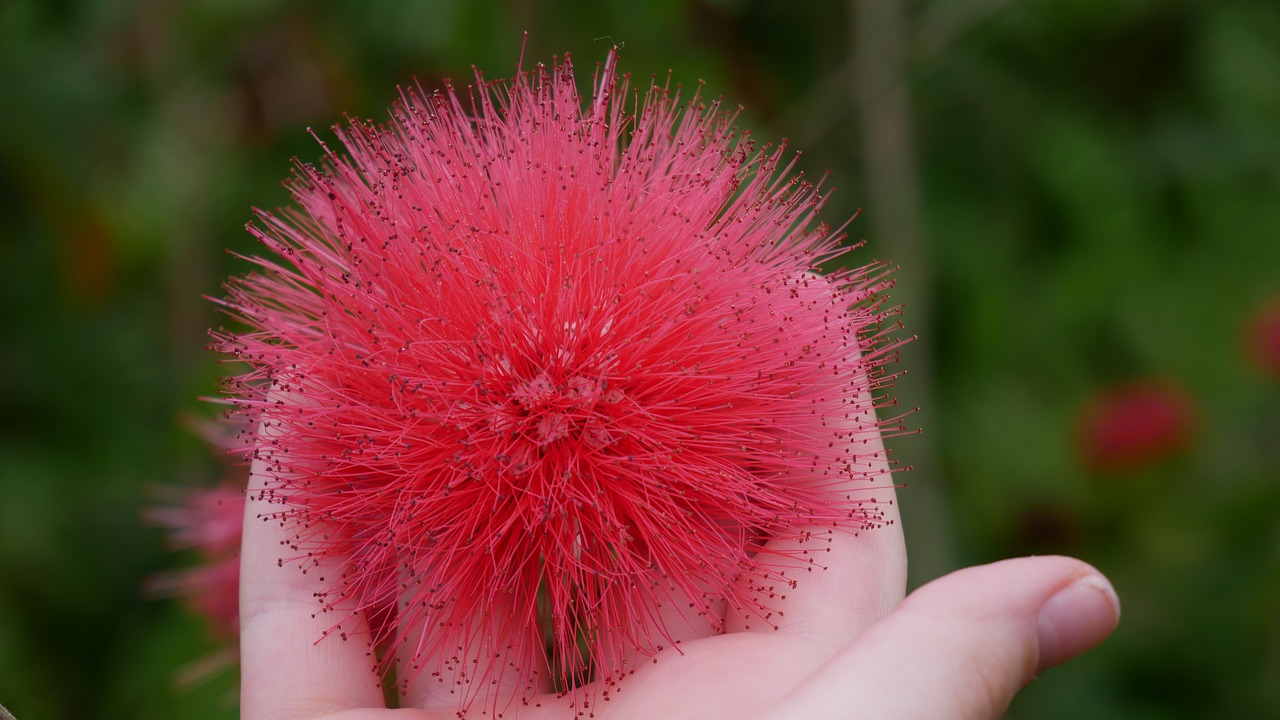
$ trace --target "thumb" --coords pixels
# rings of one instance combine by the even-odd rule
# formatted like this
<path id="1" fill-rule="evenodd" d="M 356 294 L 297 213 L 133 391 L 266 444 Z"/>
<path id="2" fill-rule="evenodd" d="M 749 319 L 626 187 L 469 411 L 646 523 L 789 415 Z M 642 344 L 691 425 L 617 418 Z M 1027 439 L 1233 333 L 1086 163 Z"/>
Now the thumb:
<path id="1" fill-rule="evenodd" d="M 1015 559 L 961 570 L 922 587 L 790 693 L 761 720 L 860 718 L 998 718 L 1016 693 L 1039 672 L 1067 660 L 1098 644 L 1114 629 L 1119 617 L 1119 603 L 1109 582 L 1088 564 L 1062 556 Z"/>

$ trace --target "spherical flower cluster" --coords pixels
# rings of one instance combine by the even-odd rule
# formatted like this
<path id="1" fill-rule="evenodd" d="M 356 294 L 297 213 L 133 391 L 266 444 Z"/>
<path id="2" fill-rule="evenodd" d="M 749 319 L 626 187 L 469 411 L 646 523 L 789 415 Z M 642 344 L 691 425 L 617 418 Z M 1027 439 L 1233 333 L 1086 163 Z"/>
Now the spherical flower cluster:
<path id="1" fill-rule="evenodd" d="M 628 672 L 623 657 L 651 655 L 670 638 L 656 609 L 678 597 L 717 627 L 728 610 L 768 623 L 771 602 L 816 566 L 830 534 L 874 528 L 884 520 L 875 498 L 876 412 L 895 343 L 885 339 L 884 266 L 818 273 L 843 255 L 842 238 L 815 219 L 824 195 L 793 172 L 783 148 L 759 148 L 716 103 L 661 85 L 630 92 L 611 55 L 582 102 L 568 60 L 498 84 L 479 80 L 467 93 L 407 91 L 385 125 L 354 121 L 334 129 L 346 153 L 328 149 L 322 166 L 300 164 L 289 186 L 297 207 L 259 215 L 250 229 L 266 250 L 251 274 L 229 281 L 222 306 L 244 329 L 215 333 L 215 346 L 246 368 L 225 387 L 237 413 L 260 427 L 254 454 L 266 475 L 266 489 L 249 497 L 264 521 L 284 523 L 291 536 L 283 567 L 336 566 L 318 603 L 349 642 L 352 617 L 395 607 L 393 620 L 375 624 L 371 645 L 392 648 L 403 676 L 423 671 L 421 657 L 468 657 L 483 638 L 511 638 L 486 652 L 488 667 L 454 668 L 461 683 L 482 684 L 490 674 L 515 668 L 530 684 L 546 667 L 562 689 L 588 676 L 607 682 Z"/>

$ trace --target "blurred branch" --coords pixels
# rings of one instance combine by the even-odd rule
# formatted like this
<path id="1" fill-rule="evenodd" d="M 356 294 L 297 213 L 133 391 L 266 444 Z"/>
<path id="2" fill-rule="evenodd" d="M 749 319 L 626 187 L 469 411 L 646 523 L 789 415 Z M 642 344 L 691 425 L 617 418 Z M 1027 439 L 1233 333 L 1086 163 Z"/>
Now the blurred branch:
<path id="1" fill-rule="evenodd" d="M 913 419 L 922 424 L 934 415 L 931 268 L 926 244 L 907 64 L 909 26 L 900 0 L 852 0 L 852 19 L 856 62 L 853 67 L 853 111 L 860 120 L 869 199 L 868 215 L 884 253 L 893 262 L 903 267 L 898 273 L 894 295 L 907 309 L 909 326 L 919 333 L 918 339 L 905 349 L 901 366 L 907 374 L 897 383 L 896 396 L 908 407 L 914 405 L 922 409 Z M 951 569 L 951 535 L 947 516 L 943 510 L 941 473 L 931 435 L 923 434 L 909 441 L 912 470 L 905 478 L 912 486 L 902 507 L 908 537 L 916 539 L 910 552 L 913 574 L 917 581 L 931 578 Z"/>
<path id="2" fill-rule="evenodd" d="M 1017 0 L 969 0 L 965 1 L 943 0 L 930 4 L 920 12 L 914 24 L 913 47 L 913 56 L 916 62 L 926 62 L 941 54 L 970 32 L 999 13 Z"/>
<path id="3" fill-rule="evenodd" d="M 809 91 L 781 112 L 774 122 L 774 126 L 797 129 L 791 136 L 798 147 L 812 146 L 817 139 L 832 131 L 853 106 L 839 100 L 845 98 L 858 103 L 859 94 L 853 90 L 857 83 L 858 67 L 868 61 L 879 62 L 879 58 L 860 42 L 855 42 L 847 60 L 811 87 Z M 904 21 L 902 31 L 905 57 L 915 64 L 923 64 L 942 54 L 969 33 L 995 16 L 1017 0 L 945 0 L 927 5 L 911 21 Z M 851 10 L 857 18 L 856 2 L 851 2 Z"/>

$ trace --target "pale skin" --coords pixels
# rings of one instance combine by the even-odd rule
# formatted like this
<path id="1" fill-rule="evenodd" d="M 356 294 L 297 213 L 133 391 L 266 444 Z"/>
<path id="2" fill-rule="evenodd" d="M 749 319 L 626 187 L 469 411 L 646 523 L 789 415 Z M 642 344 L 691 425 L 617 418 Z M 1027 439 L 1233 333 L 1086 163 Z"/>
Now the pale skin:
<path id="1" fill-rule="evenodd" d="M 836 535 L 822 561 L 827 569 L 804 574 L 796 588 L 770 605 L 781 612 L 777 629 L 761 622 L 746 623 L 731 614 L 725 633 L 719 635 L 697 617 L 685 623 L 672 608 L 661 610 L 668 628 L 680 643 L 649 658 L 633 658 L 635 670 L 605 702 L 595 702 L 590 709 L 601 720 L 657 718 L 680 719 L 828 720 L 863 718 L 999 718 L 1015 694 L 1041 672 L 1097 645 L 1115 628 L 1120 608 L 1109 582 L 1088 564 L 1066 557 L 1023 558 L 960 570 L 905 595 L 907 558 L 896 504 L 884 506 L 892 524 L 865 533 Z M 248 720 L 424 720 L 457 718 L 458 702 L 450 687 L 424 673 L 410 683 L 398 709 L 388 710 L 364 641 L 317 640 L 333 623 L 332 615 L 316 615 L 315 593 L 325 588 L 317 574 L 277 565 L 285 529 L 256 517 L 272 509 L 252 499 L 265 477 L 256 463 L 251 475 L 242 554 L 241 601 L 242 717 Z M 528 720 L 575 718 L 569 698 L 541 694 L 534 705 L 504 704 L 522 691 L 500 676 L 467 717 L 480 717 L 485 698 L 510 708 L 504 717 Z M 874 491 L 878 500 L 890 499 L 893 492 L 887 466 L 877 466 L 887 488 Z"/>

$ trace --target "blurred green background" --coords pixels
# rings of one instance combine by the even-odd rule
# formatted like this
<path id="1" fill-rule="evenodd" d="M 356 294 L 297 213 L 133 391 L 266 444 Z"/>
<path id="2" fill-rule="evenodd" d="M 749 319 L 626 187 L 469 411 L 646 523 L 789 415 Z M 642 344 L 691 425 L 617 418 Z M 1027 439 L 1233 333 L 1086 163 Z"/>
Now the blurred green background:
<path id="1" fill-rule="evenodd" d="M 305 127 L 327 128 L 345 114 L 382 119 L 399 83 L 470 80 L 472 63 L 496 79 L 514 70 L 527 29 L 527 63 L 571 51 L 584 77 L 613 43 L 622 46 L 622 67 L 641 80 L 664 74 L 745 107 L 740 124 L 805 151 L 800 166 L 838 188 L 825 217 L 835 225 L 862 207 L 850 235 L 869 241 L 860 258 L 883 257 L 902 265 L 895 299 L 907 303 L 907 330 L 922 337 L 906 349 L 898 393 L 926 433 L 895 441 L 897 458 L 914 467 L 901 494 L 916 584 L 963 565 L 1030 553 L 1077 554 L 1111 575 L 1126 605 L 1121 629 L 1102 647 L 1036 681 L 1010 708 L 1009 718 L 1280 717 L 1280 363 L 1265 342 L 1268 304 L 1280 300 L 1280 3 L 1267 0 L 811 0 L 585 0 L 562 2 L 191 0 L 6 0 L 0 4 L 0 507 L 0 700 L 20 718 L 236 718 L 233 672 L 194 683 L 177 679 L 218 647 L 199 619 L 177 602 L 147 600 L 140 588 L 150 575 L 192 559 L 166 549 L 164 533 L 140 519 L 161 484 L 212 485 L 219 463 L 181 420 L 214 414 L 196 398 L 213 393 L 220 367 L 205 347 L 220 279 L 245 269 L 223 250 L 253 250 L 243 228 L 253 206 L 281 206 L 290 156 L 319 157 Z M 1125 403 L 1126 387 L 1153 380 L 1166 405 L 1107 426 L 1107 402 Z M 1090 445 L 1097 434 L 1121 449 Z"/>

